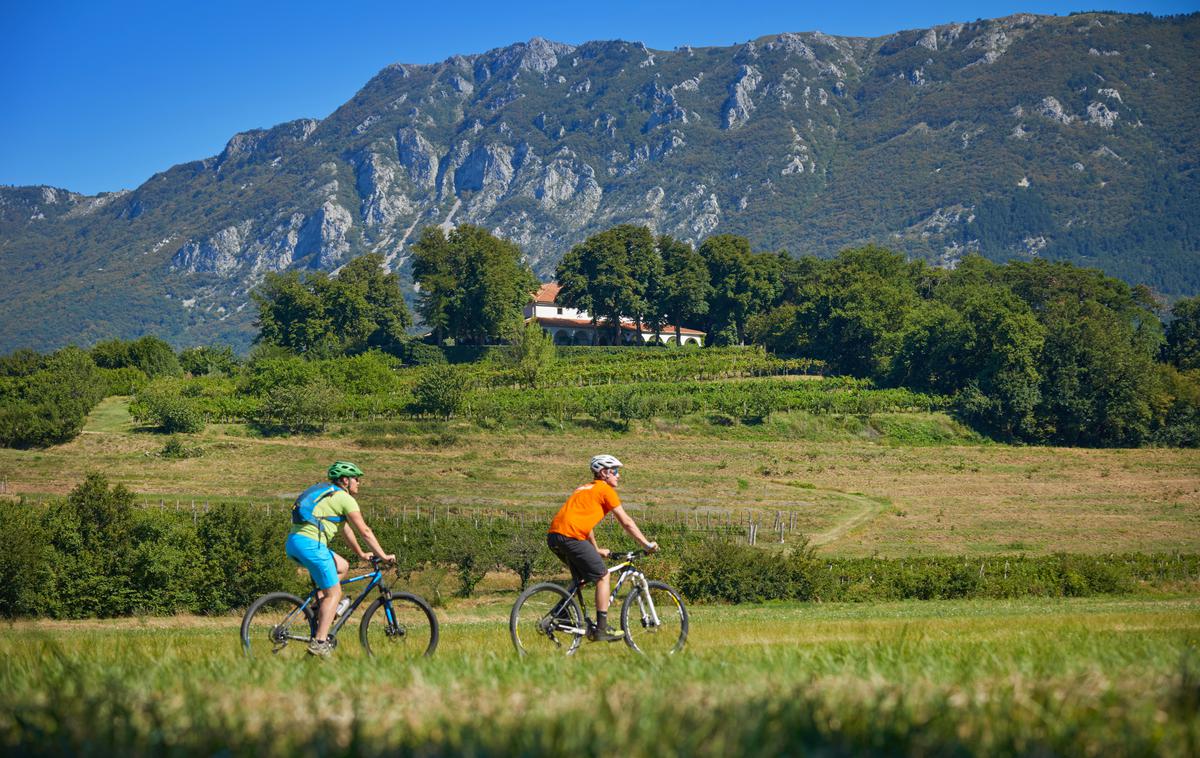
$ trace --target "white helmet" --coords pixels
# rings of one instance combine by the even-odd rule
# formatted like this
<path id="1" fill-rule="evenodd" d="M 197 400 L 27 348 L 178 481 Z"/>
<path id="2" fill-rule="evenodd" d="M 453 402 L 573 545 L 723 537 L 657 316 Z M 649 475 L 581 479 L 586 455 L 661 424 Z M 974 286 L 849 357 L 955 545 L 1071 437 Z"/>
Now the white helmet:
<path id="1" fill-rule="evenodd" d="M 606 469 L 614 468 L 618 468 L 623 465 L 618 459 L 611 455 L 603 454 L 592 457 L 590 463 L 591 470 L 594 474 Z"/>

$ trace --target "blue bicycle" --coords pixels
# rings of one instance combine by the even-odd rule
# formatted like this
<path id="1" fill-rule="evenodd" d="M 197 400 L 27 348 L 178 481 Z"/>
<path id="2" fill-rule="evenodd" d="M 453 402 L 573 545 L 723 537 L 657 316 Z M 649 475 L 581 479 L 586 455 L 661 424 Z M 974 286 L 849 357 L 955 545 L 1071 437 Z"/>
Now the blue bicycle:
<path id="1" fill-rule="evenodd" d="M 366 608 L 359 629 L 359 640 L 367 655 L 400 659 L 413 659 L 433 654 L 438 643 L 439 629 L 436 616 L 426 601 L 417 595 L 391 591 L 384 581 L 383 562 L 373 557 L 371 572 L 342 580 L 343 587 L 366 581 L 362 590 L 335 620 L 327 637 L 336 648 L 337 634 L 373 589 L 378 589 L 379 596 Z M 301 656 L 316 630 L 319 615 L 316 586 L 305 599 L 286 592 L 269 593 L 255 600 L 246 611 L 241 624 L 241 639 L 246 656 L 284 655 L 288 649 Z"/>

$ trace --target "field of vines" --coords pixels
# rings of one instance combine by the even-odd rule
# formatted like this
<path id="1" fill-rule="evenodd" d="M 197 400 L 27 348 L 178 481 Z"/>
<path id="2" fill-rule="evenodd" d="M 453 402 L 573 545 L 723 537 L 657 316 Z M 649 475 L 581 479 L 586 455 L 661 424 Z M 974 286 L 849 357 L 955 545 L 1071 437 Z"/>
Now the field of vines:
<path id="1" fill-rule="evenodd" d="M 809 360 L 782 359 L 748 347 L 704 350 L 628 350 L 624 355 L 608 352 L 591 353 L 568 349 L 541 375 L 534 386 L 523 385 L 516 372 L 502 361 L 487 359 L 461 365 L 400 367 L 394 360 L 377 354 L 310 363 L 299 359 L 267 359 L 244 366 L 236 376 L 160 380 L 143 389 L 134 410 L 147 408 L 163 397 L 171 397 L 210 424 L 279 419 L 278 405 L 294 406 L 319 383 L 328 399 L 320 410 L 323 422 L 415 418 L 441 413 L 422 406 L 414 392 L 432 373 L 450 371 L 464 395 L 452 413 L 480 424 L 564 423 L 581 417 L 623 423 L 636 419 L 704 413 L 734 420 L 758 421 L 771 413 L 794 410 L 850 414 L 945 408 L 947 399 L 900 389 L 876 389 L 864 380 L 808 376 L 820 367 Z"/>

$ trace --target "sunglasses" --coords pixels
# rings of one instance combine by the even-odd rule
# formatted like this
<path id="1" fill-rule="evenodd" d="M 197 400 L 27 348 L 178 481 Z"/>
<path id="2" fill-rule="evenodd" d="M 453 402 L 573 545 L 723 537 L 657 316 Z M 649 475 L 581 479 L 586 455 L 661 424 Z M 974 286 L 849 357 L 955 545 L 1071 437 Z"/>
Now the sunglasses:
<path id="1" fill-rule="evenodd" d="M 607 469 L 608 472 L 614 475 L 618 475 L 622 474 L 620 468 L 614 468 L 616 467 Z"/>

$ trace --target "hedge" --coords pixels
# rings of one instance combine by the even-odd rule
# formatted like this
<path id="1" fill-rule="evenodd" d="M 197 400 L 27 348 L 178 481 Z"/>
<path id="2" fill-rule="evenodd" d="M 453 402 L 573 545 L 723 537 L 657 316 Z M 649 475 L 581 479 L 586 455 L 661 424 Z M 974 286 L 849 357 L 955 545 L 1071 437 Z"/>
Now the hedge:
<path id="1" fill-rule="evenodd" d="M 266 514 L 241 503 L 221 503 L 202 513 L 167 508 L 137 507 L 134 494 L 119 485 L 110 487 L 102 475 L 90 474 L 66 499 L 47 503 L 0 501 L 0 514 L 9 547 L 0 556 L 0 617 L 39 616 L 62 618 L 127 616 L 136 614 L 225 613 L 246 607 L 256 596 L 276 589 L 307 592 L 308 582 L 284 556 L 282 545 L 290 524 L 283 506 Z M 1065 597 L 1129 593 L 1148 583 L 1200 582 L 1200 554 L 1022 555 L 985 557 L 927 556 L 912 558 L 826 558 L 804 548 L 760 548 L 664 526 L 667 550 L 642 565 L 650 576 L 674 582 L 690 602 L 843 601 L 968 598 Z M 469 597 L 487 571 L 506 570 L 517 574 L 521 583 L 562 573 L 562 568 L 545 546 L 546 513 L 531 513 L 529 520 L 497 519 L 481 513 L 420 519 L 372 518 L 366 515 L 383 546 L 397 554 L 402 585 L 415 571 L 436 569 L 454 576 L 453 593 Z M 617 549 L 626 541 L 612 532 L 603 541 Z"/>

